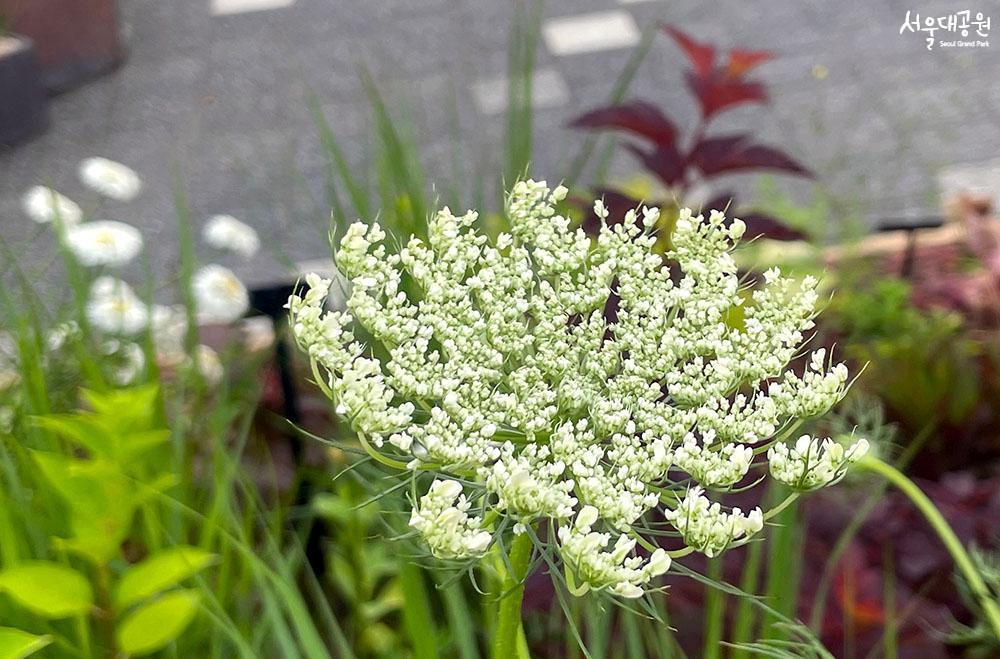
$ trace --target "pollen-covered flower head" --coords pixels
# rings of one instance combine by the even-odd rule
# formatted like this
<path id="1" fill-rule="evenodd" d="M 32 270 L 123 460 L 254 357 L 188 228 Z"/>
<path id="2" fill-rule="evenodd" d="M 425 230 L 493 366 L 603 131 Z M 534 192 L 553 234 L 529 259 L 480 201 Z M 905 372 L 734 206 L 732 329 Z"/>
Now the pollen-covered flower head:
<path id="1" fill-rule="evenodd" d="M 230 323 L 242 317 L 249 308 L 249 294 L 244 285 L 231 270 L 220 265 L 211 264 L 202 267 L 194 275 L 192 284 L 198 317 L 201 321 L 209 323 Z"/>
<path id="2" fill-rule="evenodd" d="M 352 224 L 341 238 L 334 259 L 349 285 L 345 311 L 324 308 L 333 281 L 308 275 L 305 290 L 289 299 L 293 333 L 314 364 L 317 379 L 368 451 L 382 462 L 434 477 L 429 494 L 415 499 L 411 523 L 438 557 L 453 559 L 481 556 L 486 538 L 520 532 L 552 545 L 580 591 L 591 589 L 634 598 L 670 565 L 664 547 L 715 555 L 754 536 L 765 525 L 763 510 L 742 511 L 724 506 L 719 494 L 761 480 L 762 464 L 754 458 L 784 436 L 798 417 L 823 413 L 843 395 L 847 374 L 842 366 L 827 367 L 821 354 L 802 378 L 786 370 L 813 325 L 816 280 L 793 281 L 772 270 L 754 290 L 740 282 L 732 252 L 746 226 L 714 210 L 707 218 L 681 209 L 666 257 L 653 250 L 659 209 L 642 207 L 612 221 L 599 199 L 594 208 L 603 223 L 596 238 L 587 235 L 557 209 L 568 191 L 530 180 L 516 183 L 505 205 L 510 230 L 493 241 L 477 231 L 477 213 L 454 214 L 446 207 L 429 218 L 427 239 L 389 240 L 380 225 Z M 371 337 L 380 349 L 359 342 L 358 336 Z"/>
<path id="3" fill-rule="evenodd" d="M 81 224 L 68 228 L 65 238 L 67 246 L 79 263 L 86 266 L 104 266 L 119 267 L 131 261 L 140 253 L 143 246 L 142 236 L 138 229 L 122 222 L 101 220 Z"/>
<path id="4" fill-rule="evenodd" d="M 135 171 L 123 164 L 102 157 L 92 157 L 82 161 L 79 166 L 79 175 L 83 184 L 105 197 L 115 200 L 125 202 L 130 201 L 137 197 L 142 187 L 141 180 Z"/>
<path id="5" fill-rule="evenodd" d="M 229 215 L 215 215 L 207 221 L 203 230 L 203 237 L 208 244 L 217 249 L 231 251 L 245 258 L 250 258 L 258 251 L 260 243 L 257 232 L 250 226 Z"/>
<path id="6" fill-rule="evenodd" d="M 34 221 L 41 224 L 53 223 L 57 219 L 67 226 L 74 225 L 80 222 L 83 214 L 80 206 L 67 197 L 46 186 L 34 186 L 22 197 L 22 207 L 25 213 Z"/>

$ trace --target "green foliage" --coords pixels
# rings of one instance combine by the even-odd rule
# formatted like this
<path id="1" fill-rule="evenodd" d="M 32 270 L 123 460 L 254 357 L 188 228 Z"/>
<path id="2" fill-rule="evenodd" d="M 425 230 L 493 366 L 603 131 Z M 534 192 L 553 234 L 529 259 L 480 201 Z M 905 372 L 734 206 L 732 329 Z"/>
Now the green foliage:
<path id="1" fill-rule="evenodd" d="M 60 564 L 46 561 L 28 561 L 0 571 L 0 591 L 4 591 L 18 603 L 37 615 L 50 619 L 57 619 L 86 614 L 93 604 L 93 592 L 90 584 L 84 576 L 75 570 Z"/>
<path id="2" fill-rule="evenodd" d="M 192 620 L 198 610 L 199 598 L 198 593 L 187 590 L 180 590 L 166 594 L 159 598 L 142 606 L 130 614 L 119 623 L 116 630 L 118 645 L 123 652 L 134 655 L 147 654 L 160 649 L 179 636 Z"/>
<path id="3" fill-rule="evenodd" d="M 124 609 L 138 602 L 177 585 L 215 562 L 217 557 L 213 554 L 197 547 L 185 546 L 177 546 L 163 550 L 128 568 L 121 577 L 114 594 L 114 602 L 117 607 Z"/>
<path id="4" fill-rule="evenodd" d="M 892 412 L 903 420 L 909 428 L 919 429 L 940 418 L 959 423 L 971 413 L 981 394 L 977 373 L 978 345 L 962 333 L 962 319 L 956 314 L 936 310 L 924 311 L 910 304 L 910 286 L 901 279 L 881 279 L 868 288 L 841 293 L 836 298 L 827 320 L 833 323 L 844 340 L 844 349 L 848 356 L 861 363 L 870 363 L 861 384 L 881 398 Z"/>
<path id="5" fill-rule="evenodd" d="M 0 627 L 0 659 L 22 659 L 35 653 L 49 645 L 52 641 L 51 637 L 46 635 L 42 636 L 31 634 L 17 629 L 6 627 Z"/>
<path id="6" fill-rule="evenodd" d="M 966 656 L 975 659 L 997 656 L 1000 651 L 1000 640 L 988 622 L 983 608 L 975 596 L 966 578 L 960 571 L 956 571 L 956 581 L 963 601 L 974 616 L 974 623 L 970 626 L 953 620 L 945 638 L 950 645 L 962 647 Z M 995 600 L 1000 606 L 1000 552 L 991 552 L 973 548 L 970 553 L 973 564 Z"/>

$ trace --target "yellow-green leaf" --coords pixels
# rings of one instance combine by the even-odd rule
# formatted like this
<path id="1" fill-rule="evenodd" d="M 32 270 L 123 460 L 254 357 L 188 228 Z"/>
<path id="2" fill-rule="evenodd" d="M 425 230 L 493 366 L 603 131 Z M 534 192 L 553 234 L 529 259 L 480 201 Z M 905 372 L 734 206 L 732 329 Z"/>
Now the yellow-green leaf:
<path id="1" fill-rule="evenodd" d="M 216 559 L 215 555 L 199 548 L 190 546 L 177 546 L 160 552 L 129 568 L 123 575 L 115 592 L 115 603 L 120 608 L 124 608 L 164 590 L 171 588 L 209 565 Z"/>
<path id="2" fill-rule="evenodd" d="M 159 650 L 178 637 L 190 623 L 198 609 L 199 599 L 197 592 L 186 590 L 180 590 L 168 593 L 156 600 L 140 607 L 123 620 L 117 627 L 116 634 L 119 647 L 124 653 L 133 655 L 146 654 Z"/>
<path id="3" fill-rule="evenodd" d="M 93 594 L 90 584 L 85 577 L 73 569 L 61 564 L 43 561 L 28 561 L 0 571 L 0 590 L 6 591 L 9 596 L 24 607 L 41 616 L 52 619 L 64 618 L 83 614 L 89 611 L 93 603 Z"/>
<path id="4" fill-rule="evenodd" d="M 0 627 L 0 659 L 23 659 L 52 643 L 52 637 L 47 635 L 41 636 L 28 633 L 18 629 L 6 627 Z"/>

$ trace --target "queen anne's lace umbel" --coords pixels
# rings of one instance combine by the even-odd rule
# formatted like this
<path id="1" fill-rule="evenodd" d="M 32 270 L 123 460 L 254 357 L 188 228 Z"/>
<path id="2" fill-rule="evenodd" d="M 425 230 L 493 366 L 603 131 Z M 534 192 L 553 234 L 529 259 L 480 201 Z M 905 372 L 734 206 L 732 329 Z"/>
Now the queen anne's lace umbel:
<path id="1" fill-rule="evenodd" d="M 446 207 L 430 218 L 427 242 L 413 237 L 397 252 L 386 249 L 386 234 L 377 224 L 349 226 L 334 257 L 349 286 L 346 312 L 324 309 L 332 281 L 309 274 L 306 291 L 289 299 L 294 336 L 313 362 L 317 378 L 370 452 L 384 462 L 437 474 L 430 491 L 415 504 L 411 523 L 439 558 L 479 557 L 509 520 L 517 534 L 543 521 L 558 530 L 548 535 L 579 586 L 633 598 L 670 564 L 662 549 L 643 559 L 634 549 L 648 513 L 658 508 L 687 546 L 712 556 L 762 530 L 763 511 L 727 510 L 704 493 L 726 491 L 753 476 L 753 456 L 769 449 L 786 460 L 774 477 L 823 484 L 829 471 L 802 480 L 812 468 L 779 442 L 798 418 L 824 413 L 843 396 L 848 378 L 843 364 L 827 368 L 819 351 L 802 377 L 785 370 L 813 326 L 816 280 L 794 282 L 772 269 L 753 293 L 742 290 L 732 252 L 746 226 L 714 210 L 707 218 L 681 210 L 666 257 L 653 251 L 659 209 L 643 207 L 612 224 L 601 201 L 594 204 L 603 225 L 596 239 L 588 236 L 555 210 L 568 191 L 530 180 L 517 183 L 506 201 L 510 230 L 491 242 L 475 230 L 476 212 L 456 216 Z M 376 352 L 354 337 L 358 327 L 380 347 Z M 836 458 L 835 449 L 825 446 L 826 463 Z"/>

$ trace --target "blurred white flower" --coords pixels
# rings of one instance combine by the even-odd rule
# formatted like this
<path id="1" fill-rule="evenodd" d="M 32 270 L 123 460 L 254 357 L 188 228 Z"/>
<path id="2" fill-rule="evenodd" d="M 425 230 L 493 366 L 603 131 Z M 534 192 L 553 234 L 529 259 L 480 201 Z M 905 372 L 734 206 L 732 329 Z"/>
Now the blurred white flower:
<path id="1" fill-rule="evenodd" d="M 67 197 L 48 187 L 39 185 L 31 188 L 22 198 L 22 207 L 25 213 L 33 220 L 38 223 L 50 223 L 55 221 L 57 217 L 65 225 L 69 226 L 79 223 L 83 214 L 80 206 Z"/>
<path id="2" fill-rule="evenodd" d="M 0 432 L 8 434 L 12 433 L 14 424 L 15 414 L 15 409 L 11 406 L 0 407 Z"/>
<path id="3" fill-rule="evenodd" d="M 152 305 L 151 314 L 151 326 L 155 345 L 158 352 L 165 354 L 175 354 L 183 351 L 183 344 L 187 328 L 187 319 L 184 307 L 179 306 Z"/>
<path id="4" fill-rule="evenodd" d="M 84 159 L 79 165 L 79 175 L 82 182 L 87 186 L 105 197 L 124 202 L 133 200 L 140 193 L 142 185 L 141 181 L 136 172 L 121 163 L 98 157 Z"/>
<path id="5" fill-rule="evenodd" d="M 66 234 L 67 245 L 79 263 L 88 266 L 120 266 L 126 264 L 137 256 L 143 247 L 142 235 L 134 226 L 114 221 L 94 221 L 71 227 Z"/>
<path id="6" fill-rule="evenodd" d="M 126 282 L 112 277 L 102 276 L 93 282 L 86 308 L 86 316 L 91 325 L 101 331 L 112 334 L 133 335 L 148 327 L 149 313 L 145 305 L 134 293 Z"/>
<path id="7" fill-rule="evenodd" d="M 46 336 L 46 346 L 49 351 L 54 352 L 61 349 L 71 337 L 75 337 L 79 332 L 79 325 L 74 321 L 68 321 L 57 325 L 48 332 Z"/>
<path id="8" fill-rule="evenodd" d="M 199 321 L 210 323 L 227 323 L 235 321 L 244 315 L 249 307 L 249 295 L 247 289 L 231 270 L 220 265 L 211 264 L 202 267 L 195 273 L 192 284 Z"/>
<path id="9" fill-rule="evenodd" d="M 105 355 L 117 357 L 117 361 L 111 373 L 112 380 L 119 386 L 126 386 L 134 383 L 144 370 L 146 362 L 144 351 L 140 345 L 131 341 L 121 342 L 114 340 L 110 340 L 101 345 Z"/>
<path id="10" fill-rule="evenodd" d="M 209 346 L 203 344 L 196 347 L 197 355 L 197 361 L 200 373 L 206 382 L 211 385 L 216 385 L 221 381 L 224 375 L 224 368 L 217 352 Z"/>
<path id="11" fill-rule="evenodd" d="M 216 215 L 208 219 L 203 231 L 203 237 L 208 244 L 220 250 L 228 250 L 238 254 L 245 258 L 250 258 L 258 251 L 260 242 L 257 233 L 252 227 L 229 215 Z"/>
<path id="12" fill-rule="evenodd" d="M 0 334 L 0 394 L 20 382 L 19 365 L 19 349 L 14 336 L 10 332 L 2 331 Z"/>

